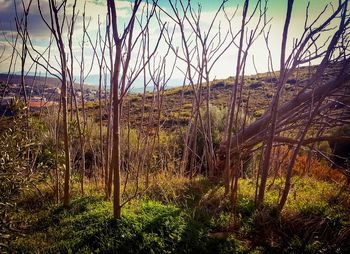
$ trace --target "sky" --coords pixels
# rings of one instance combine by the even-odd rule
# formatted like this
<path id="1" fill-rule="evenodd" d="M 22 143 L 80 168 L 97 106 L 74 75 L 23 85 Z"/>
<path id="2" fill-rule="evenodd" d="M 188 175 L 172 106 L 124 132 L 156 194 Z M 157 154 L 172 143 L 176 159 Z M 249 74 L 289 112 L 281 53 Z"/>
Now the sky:
<path id="1" fill-rule="evenodd" d="M 79 60 L 81 56 L 81 49 L 83 29 L 82 22 L 82 14 L 85 6 L 87 20 L 90 20 L 88 32 L 94 43 L 100 22 L 101 31 L 104 32 L 106 22 L 105 18 L 107 11 L 106 0 L 77 0 L 77 7 L 78 15 L 73 40 L 73 51 L 77 59 L 74 61 L 75 73 L 79 73 Z M 15 1 L 20 16 L 21 12 L 21 0 L 0 0 L 0 56 L 0 73 L 7 73 L 9 69 L 13 44 L 16 32 L 15 19 Z M 269 45 L 272 53 L 272 60 L 275 71 L 279 69 L 280 48 L 284 21 L 287 7 L 287 0 L 268 0 L 267 7 L 266 20 L 270 20 L 266 27 L 265 32 L 270 29 Z M 38 0 L 33 0 L 28 17 L 28 28 L 30 37 L 35 49 L 40 52 L 45 52 L 50 39 L 50 33 L 43 21 L 38 10 Z M 245 71 L 247 75 L 268 71 L 268 51 L 262 33 L 250 49 Z M 216 62 L 210 73 L 210 79 L 222 79 L 235 75 L 237 52 L 237 46 L 231 45 Z M 288 46 L 289 51 L 294 38 L 299 38 L 303 31 L 307 4 L 307 0 L 295 0 L 291 19 Z M 209 0 L 205 1 L 197 0 L 191 0 L 192 7 L 196 10 L 201 6 L 201 14 L 200 25 L 202 34 L 207 34 L 211 22 L 222 1 Z M 182 85 L 186 68 L 186 64 L 180 59 L 175 60 L 174 52 L 170 51 L 167 57 L 164 76 L 170 78 L 168 86 Z M 328 4 L 327 8 L 319 21 L 325 20 L 332 12 L 332 6 L 337 7 L 337 0 L 311 0 L 309 8 L 309 22 L 322 12 Z M 225 4 L 225 13 L 230 16 L 236 13 L 231 22 L 231 28 L 234 34 L 239 30 L 242 16 L 243 0 L 228 0 Z M 93 57 L 93 51 L 89 42 L 85 42 L 84 59 L 87 67 L 85 73 L 91 67 L 90 77 L 86 77 L 86 83 L 96 83 L 98 79 L 99 69 L 96 61 L 91 65 Z M 229 23 L 225 17 L 224 12 L 220 11 L 212 28 L 209 38 L 213 38 L 214 43 L 218 43 L 219 37 L 215 36 L 221 27 L 221 40 L 230 29 Z M 129 1 L 123 0 L 116 0 L 117 13 L 119 20 L 118 26 L 121 31 L 131 14 L 131 5 Z M 148 71 L 156 70 L 156 64 L 168 52 L 168 45 L 162 40 L 158 47 Z M 150 47 L 153 49 L 160 34 L 160 26 L 153 18 L 150 23 Z M 179 55 L 183 54 L 180 30 L 176 29 L 172 43 L 173 49 L 178 51 Z M 51 50 L 50 63 L 54 66 L 58 66 L 58 50 L 54 46 Z M 159 0 L 158 4 L 174 18 L 168 0 Z M 173 26 L 173 22 L 170 17 L 161 12 L 160 19 L 167 24 L 170 31 Z M 42 10 L 45 18 L 49 18 L 49 12 L 47 0 L 40 0 Z M 257 15 L 255 15 L 248 24 L 247 30 L 254 29 L 257 25 Z M 35 67 L 29 57 L 25 69 L 31 73 L 35 71 Z M 11 72 L 20 72 L 20 62 L 18 58 L 11 70 Z M 187 38 L 191 38 L 191 27 L 188 22 L 184 24 Z M 248 15 L 251 14 L 258 0 L 251 0 L 249 4 Z M 135 82 L 136 87 L 143 86 L 143 79 L 141 75 Z M 325 41 L 332 32 L 321 34 L 320 42 Z M 68 18 L 71 11 L 72 1 L 68 0 L 67 9 Z M 40 67 L 36 67 L 39 74 L 44 75 L 45 71 Z M 131 64 L 135 63 L 137 52 L 132 57 Z M 194 41 L 192 41 L 190 48 L 195 49 Z M 17 44 L 17 50 L 21 47 L 20 40 Z M 191 63 L 196 64 L 195 56 Z M 141 17 L 141 8 L 137 16 Z M 171 71 L 175 63 L 175 69 Z M 142 7 L 147 6 L 144 2 Z M 30 0 L 25 0 L 26 4 Z M 228 44 L 223 44 L 223 48 Z M 75 79 L 79 79 L 77 74 Z M 238 37 L 235 42 L 238 43 Z M 255 64 L 254 68 L 253 57 Z"/>

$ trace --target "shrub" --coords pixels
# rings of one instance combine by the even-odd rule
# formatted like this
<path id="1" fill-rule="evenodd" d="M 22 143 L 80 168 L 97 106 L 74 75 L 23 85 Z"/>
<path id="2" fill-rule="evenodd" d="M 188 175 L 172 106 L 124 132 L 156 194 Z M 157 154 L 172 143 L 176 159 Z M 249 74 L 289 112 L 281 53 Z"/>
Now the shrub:
<path id="1" fill-rule="evenodd" d="M 24 131 L 14 129 L 10 129 L 2 134 L 0 138 L 0 194 L 0 203 L 6 202 L 13 198 L 14 195 L 18 194 L 21 187 L 25 185 L 25 179 L 26 179 L 23 175 L 28 166 L 28 162 L 26 159 L 26 155 L 28 151 L 25 145 L 28 145 L 29 141 L 26 137 Z"/>

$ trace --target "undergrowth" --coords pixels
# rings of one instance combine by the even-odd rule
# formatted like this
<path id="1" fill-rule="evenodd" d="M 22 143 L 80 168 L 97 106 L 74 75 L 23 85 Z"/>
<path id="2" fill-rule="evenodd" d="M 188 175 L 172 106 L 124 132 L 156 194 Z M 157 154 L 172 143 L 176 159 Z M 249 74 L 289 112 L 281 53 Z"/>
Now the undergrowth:
<path id="1" fill-rule="evenodd" d="M 46 194 L 50 189 L 41 190 L 41 197 L 34 192 L 26 193 L 9 215 L 14 231 L 8 240 L 1 244 L 1 248 L 6 252 L 31 253 L 181 253 L 346 253 L 350 251 L 350 199 L 348 190 L 340 193 L 337 185 L 308 178 L 293 178 L 293 186 L 286 207 L 280 217 L 276 216 L 275 205 L 284 182 L 277 179 L 274 183 L 270 178 L 266 195 L 266 202 L 262 208 L 256 209 L 254 201 L 254 181 L 242 179 L 240 183 L 236 217 L 232 215 L 232 208 L 228 199 L 224 197 L 224 189 L 221 182 L 211 182 L 203 178 L 198 178 L 192 181 L 182 178 L 168 178 L 161 176 L 152 182 L 153 184 L 139 197 L 123 207 L 122 220 L 112 219 L 112 205 L 88 185 L 90 196 L 80 197 L 73 200 L 69 209 L 53 204 L 52 195 Z"/>
<path id="2" fill-rule="evenodd" d="M 209 238 L 208 233 L 209 227 L 203 222 L 193 220 L 187 213 L 172 205 L 164 205 L 158 202 L 147 200 L 138 200 L 125 207 L 121 220 L 113 220 L 111 212 L 112 208 L 110 203 L 105 201 L 100 197 L 83 197 L 73 201 L 70 208 L 66 210 L 61 206 L 53 206 L 37 218 L 26 237 L 21 237 L 9 245 L 10 250 L 23 253 L 28 253 L 37 251 L 51 253 L 89 253 L 93 252 L 98 253 L 223 253 L 242 252 L 243 250 L 238 241 L 232 237 L 222 238 Z"/>

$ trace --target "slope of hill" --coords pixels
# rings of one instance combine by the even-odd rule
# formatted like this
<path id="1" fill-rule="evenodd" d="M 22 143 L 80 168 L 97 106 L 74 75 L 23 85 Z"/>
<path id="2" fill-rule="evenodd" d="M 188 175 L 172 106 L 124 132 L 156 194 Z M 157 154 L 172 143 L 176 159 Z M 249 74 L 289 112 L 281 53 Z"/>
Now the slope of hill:
<path id="1" fill-rule="evenodd" d="M 25 77 L 25 81 L 27 85 L 32 86 L 33 84 L 36 86 L 44 86 L 48 88 L 53 88 L 60 87 L 61 85 L 61 81 L 55 77 L 51 77 L 37 76 L 28 75 Z M 9 84 L 20 84 L 21 82 L 21 75 L 14 74 L 9 76 L 6 74 L 0 74 L 0 83 L 5 83 L 8 81 Z M 87 84 L 84 84 L 85 89 L 89 89 L 96 90 L 96 86 Z M 78 83 L 75 83 L 75 87 L 78 88 L 80 87 Z"/>
<path id="2" fill-rule="evenodd" d="M 270 103 L 274 94 L 277 81 L 278 73 L 273 74 L 269 73 L 259 73 L 258 75 L 245 76 L 242 92 L 242 101 L 243 107 L 251 118 L 257 118 L 263 115 Z M 185 125 L 188 121 L 191 115 L 192 105 L 194 98 L 193 90 L 191 86 L 187 85 L 185 86 L 166 89 L 160 92 L 162 100 L 162 106 L 161 123 L 164 128 L 175 128 L 179 125 Z M 130 109 L 131 123 L 132 126 L 138 126 L 141 122 L 142 110 L 147 118 L 150 112 L 157 112 L 157 94 L 150 92 L 146 92 L 143 109 L 142 106 L 143 94 L 129 94 L 124 105 L 125 109 Z M 234 77 L 220 80 L 213 80 L 210 84 L 210 103 L 216 108 L 226 113 L 228 103 L 233 89 Z M 298 69 L 292 77 L 288 79 L 281 94 L 280 102 L 282 103 L 287 101 L 294 96 L 305 86 L 309 79 L 310 75 L 316 71 L 316 65 L 309 67 L 302 67 Z M 334 77 L 335 73 L 339 72 L 340 66 L 334 66 L 328 69 L 323 77 L 321 83 L 326 82 Z M 204 84 L 201 92 L 203 101 L 207 95 L 207 88 Z M 238 92 L 242 86 L 239 83 Z M 126 114 L 124 114 L 123 118 L 126 118 Z M 103 118 L 107 119 L 107 115 Z M 204 106 L 204 101 L 201 105 Z"/>

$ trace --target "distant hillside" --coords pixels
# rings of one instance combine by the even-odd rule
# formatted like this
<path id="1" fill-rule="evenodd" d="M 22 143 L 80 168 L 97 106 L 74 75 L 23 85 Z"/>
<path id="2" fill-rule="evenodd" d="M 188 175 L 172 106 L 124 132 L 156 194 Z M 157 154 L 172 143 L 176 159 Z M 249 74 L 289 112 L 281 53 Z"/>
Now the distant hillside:
<path id="1" fill-rule="evenodd" d="M 260 73 L 256 75 L 246 76 L 244 80 L 244 88 L 242 92 L 242 102 L 248 116 L 252 118 L 258 118 L 262 116 L 267 109 L 273 97 L 276 88 L 277 80 L 279 74 L 277 71 L 274 75 L 270 73 Z M 162 106 L 161 120 L 163 128 L 169 129 L 174 129 L 187 124 L 191 114 L 194 93 L 191 86 L 186 85 L 179 87 L 166 89 L 162 94 L 163 108 Z M 135 127 L 140 125 L 142 120 L 142 112 L 144 112 L 144 117 L 148 117 L 156 111 L 156 96 L 151 92 L 147 91 L 145 97 L 144 106 L 142 111 L 142 99 L 143 95 L 139 93 L 132 93 L 127 96 L 124 106 L 126 110 L 130 109 L 131 122 L 131 126 Z M 227 105 L 233 89 L 234 78 L 230 77 L 226 79 L 214 80 L 210 82 L 210 102 L 213 107 L 223 113 L 227 113 Z M 281 104 L 294 97 L 307 83 L 311 74 L 315 72 L 317 66 L 311 66 L 311 68 L 305 67 L 298 68 L 296 72 L 287 80 L 280 97 Z M 321 83 L 331 80 L 339 71 L 341 66 L 332 66 L 326 70 L 322 78 Z M 97 102 L 91 110 L 91 114 L 96 116 L 96 120 L 98 120 L 98 112 L 96 111 L 98 105 Z M 207 89 L 204 85 L 202 93 L 202 99 L 206 97 L 207 93 Z M 122 118 L 125 122 L 128 114 L 124 114 Z M 248 108 L 246 105 L 249 97 L 249 103 Z M 107 119 L 107 114 L 102 118 Z M 143 121 L 144 125 L 149 122 Z M 238 84 L 239 91 L 241 84 Z"/>
<path id="2" fill-rule="evenodd" d="M 42 86 L 44 85 L 49 88 L 54 88 L 62 86 L 60 80 L 54 77 L 48 77 L 46 78 L 42 76 L 35 76 L 28 75 L 25 79 L 26 84 L 30 86 L 34 83 L 35 86 Z M 21 75 L 15 74 L 14 75 L 10 75 L 9 80 L 9 84 L 20 84 L 21 82 Z M 0 74 L 0 83 L 6 83 L 8 78 L 8 74 Z M 96 86 L 84 84 L 85 89 L 89 89 L 96 90 Z M 75 83 L 75 88 L 80 88 L 79 84 Z"/>
<path id="3" fill-rule="evenodd" d="M 33 85 L 33 80 L 35 85 L 35 86 L 39 86 L 42 87 L 45 83 L 46 81 L 46 87 L 51 88 L 61 87 L 61 81 L 54 77 L 48 77 L 46 78 L 42 76 L 38 76 L 34 77 L 33 75 L 28 75 L 25 80 L 26 84 L 29 86 Z M 96 90 L 98 89 L 97 82 L 98 84 L 98 75 L 90 75 L 90 76 L 86 78 L 86 80 L 88 84 L 84 84 L 85 89 Z M 17 74 L 13 74 L 15 75 L 11 75 L 9 80 L 9 84 L 20 84 L 21 82 L 21 75 Z M 132 86 L 131 90 L 130 88 L 130 93 L 143 93 L 144 88 L 142 87 L 144 86 Z M 7 81 L 7 74 L 0 74 L 0 83 L 6 83 Z M 146 91 L 151 93 L 154 89 L 152 85 L 148 85 Z M 78 83 L 74 83 L 76 88 L 80 88 L 80 85 Z M 168 87 L 169 89 L 175 87 L 175 85 L 169 85 Z M 178 80 L 176 79 L 172 82 L 177 82 Z M 106 81 L 109 82 L 109 76 Z M 109 89 L 108 85 L 106 89 Z"/>
<path id="4" fill-rule="evenodd" d="M 129 91 L 130 93 L 137 94 L 142 94 L 144 91 L 144 87 L 131 87 Z M 155 87 L 151 85 L 148 85 L 146 88 L 146 92 L 152 93 L 155 89 Z M 166 90 L 172 89 L 180 87 L 180 85 L 176 85 L 178 86 L 166 86 L 165 89 Z"/>

